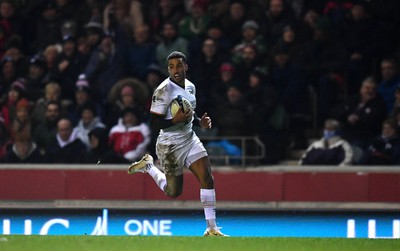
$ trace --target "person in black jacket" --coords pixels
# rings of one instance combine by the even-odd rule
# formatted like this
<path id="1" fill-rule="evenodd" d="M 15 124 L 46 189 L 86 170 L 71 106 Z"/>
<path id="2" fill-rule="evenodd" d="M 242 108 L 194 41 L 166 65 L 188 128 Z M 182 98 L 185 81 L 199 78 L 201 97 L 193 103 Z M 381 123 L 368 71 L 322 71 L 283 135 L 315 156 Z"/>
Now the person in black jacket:
<path id="1" fill-rule="evenodd" d="M 95 128 L 89 132 L 89 136 L 91 147 L 89 151 L 85 153 L 83 162 L 89 164 L 104 163 L 108 164 L 113 163 L 122 163 L 122 161 L 109 146 L 108 141 L 108 136 L 107 129 L 103 128 Z"/>
<path id="2" fill-rule="evenodd" d="M 28 138 L 20 138 L 22 139 L 17 139 L 8 151 L 5 157 L 4 163 L 9 163 L 43 163 L 44 158 L 43 157 L 40 152 L 38 147 L 37 147 L 35 142 Z"/>
<path id="3" fill-rule="evenodd" d="M 359 94 L 352 97 L 348 100 L 334 108 L 332 112 L 332 116 L 340 121 L 343 125 L 342 136 L 352 144 L 357 146 L 364 150 L 365 150 L 372 141 L 379 133 L 381 129 L 381 123 L 386 117 L 386 110 L 385 103 L 382 98 L 377 92 L 377 85 L 374 79 L 368 77 L 363 82 L 360 88 Z"/>
<path id="4" fill-rule="evenodd" d="M 386 120 L 382 123 L 382 134 L 378 137 L 375 140 L 364 154 L 359 163 L 359 164 L 364 165 L 396 165 L 400 164 L 400 146 L 399 127 L 396 120 L 391 118 Z"/>
<path id="5" fill-rule="evenodd" d="M 77 139 L 77 131 L 73 129 L 72 123 L 70 119 L 66 118 L 63 118 L 58 121 L 57 128 L 57 135 L 48 146 L 46 151 L 49 163 L 81 163 L 86 150 L 86 147 L 78 137 Z"/>
<path id="6" fill-rule="evenodd" d="M 323 137 L 319 140 L 312 143 L 307 149 L 301 158 L 300 157 L 299 165 L 338 165 L 343 166 L 352 165 L 354 160 L 353 155 L 353 150 L 350 144 L 340 136 L 340 125 L 338 121 L 333 119 L 326 119 L 323 132 Z"/>

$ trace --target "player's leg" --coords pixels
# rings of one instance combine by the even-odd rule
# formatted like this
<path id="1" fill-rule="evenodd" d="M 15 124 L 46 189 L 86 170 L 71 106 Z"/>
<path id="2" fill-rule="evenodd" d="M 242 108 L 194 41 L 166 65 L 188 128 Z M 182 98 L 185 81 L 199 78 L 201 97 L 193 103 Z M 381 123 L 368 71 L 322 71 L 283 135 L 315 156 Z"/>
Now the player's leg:
<path id="1" fill-rule="evenodd" d="M 164 186 L 164 190 L 165 194 L 172 198 L 175 198 L 181 195 L 183 186 L 183 175 L 177 175 L 179 176 L 172 175 L 168 175 L 167 173 L 166 178 L 167 182 L 165 188 Z"/>
<path id="2" fill-rule="evenodd" d="M 162 172 L 154 165 L 152 155 L 146 154 L 141 160 L 131 164 L 128 169 L 128 174 L 132 174 L 140 172 L 143 173 L 148 173 L 153 179 L 161 190 L 167 195 L 173 198 L 177 197 L 182 193 L 183 181 L 183 174 L 177 175 L 173 174 L 165 174 Z M 164 168 L 167 170 L 172 170 L 169 168 Z"/>
<path id="3" fill-rule="evenodd" d="M 204 234 L 206 236 L 226 236 L 220 232 L 218 227 L 216 223 L 216 196 L 214 186 L 214 179 L 211 172 L 211 167 L 210 162 L 208 156 L 205 156 L 193 162 L 190 167 L 191 172 L 195 175 L 199 182 L 201 187 L 200 194 L 200 198 L 203 205 L 206 220 L 207 224 L 207 228 Z"/>

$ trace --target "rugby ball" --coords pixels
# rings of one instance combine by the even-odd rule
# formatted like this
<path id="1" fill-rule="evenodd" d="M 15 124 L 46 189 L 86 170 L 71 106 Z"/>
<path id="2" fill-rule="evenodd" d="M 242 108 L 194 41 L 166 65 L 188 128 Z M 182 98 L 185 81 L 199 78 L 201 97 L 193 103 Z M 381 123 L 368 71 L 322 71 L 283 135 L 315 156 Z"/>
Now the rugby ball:
<path id="1" fill-rule="evenodd" d="M 191 103 L 185 98 L 180 95 L 178 95 L 171 103 L 170 107 L 171 111 L 172 118 L 173 117 L 174 117 L 179 109 L 180 108 L 182 108 L 182 111 L 185 112 L 186 112 L 192 109 Z"/>

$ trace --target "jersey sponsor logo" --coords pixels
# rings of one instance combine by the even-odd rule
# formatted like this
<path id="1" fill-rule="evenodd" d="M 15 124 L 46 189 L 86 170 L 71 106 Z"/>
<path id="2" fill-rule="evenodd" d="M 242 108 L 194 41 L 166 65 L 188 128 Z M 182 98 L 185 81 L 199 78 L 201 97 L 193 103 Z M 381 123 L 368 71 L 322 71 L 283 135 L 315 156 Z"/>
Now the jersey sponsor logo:
<path id="1" fill-rule="evenodd" d="M 164 102 L 164 100 L 163 96 L 165 96 L 165 91 L 160 89 L 158 90 L 156 90 L 153 96 L 152 101 L 154 102 L 158 101 L 160 102 Z"/>

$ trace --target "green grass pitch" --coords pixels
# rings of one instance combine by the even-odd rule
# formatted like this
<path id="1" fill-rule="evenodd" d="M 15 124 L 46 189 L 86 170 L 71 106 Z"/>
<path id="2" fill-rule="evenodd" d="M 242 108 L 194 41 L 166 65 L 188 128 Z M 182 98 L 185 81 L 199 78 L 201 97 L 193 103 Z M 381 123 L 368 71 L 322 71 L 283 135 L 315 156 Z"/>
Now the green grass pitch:
<path id="1" fill-rule="evenodd" d="M 81 251 L 116 251 L 131 250 L 150 251 L 154 250 L 161 251 L 194 251 L 201 250 L 234 251 L 238 250 L 243 251 L 261 250 L 266 251 L 329 251 L 333 250 L 346 251 L 383 251 L 400 250 L 400 240 L 386 239 L 356 239 L 334 238 L 273 238 L 219 237 L 215 238 L 211 237 L 143 237 L 137 236 L 133 237 L 125 236 L 40 236 L 36 235 L 28 236 L 18 235 L 0 236 L 0 251 Z"/>

